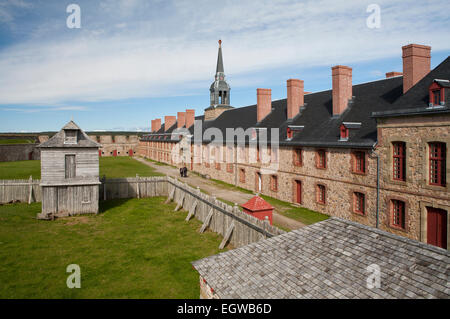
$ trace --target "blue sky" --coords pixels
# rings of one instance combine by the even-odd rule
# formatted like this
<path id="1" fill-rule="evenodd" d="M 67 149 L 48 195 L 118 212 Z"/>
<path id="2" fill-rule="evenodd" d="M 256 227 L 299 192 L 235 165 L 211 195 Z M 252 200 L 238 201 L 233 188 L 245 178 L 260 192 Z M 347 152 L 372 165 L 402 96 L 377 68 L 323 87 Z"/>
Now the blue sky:
<path id="1" fill-rule="evenodd" d="M 152 118 L 160 118 L 192 107 L 199 116 L 209 104 L 209 86 L 213 80 L 217 55 L 217 40 L 222 38 L 225 70 L 231 89 L 231 104 L 236 107 L 256 104 L 256 87 L 272 88 L 272 99 L 285 98 L 287 78 L 299 78 L 305 81 L 305 91 L 318 91 L 331 88 L 331 65 L 342 64 L 353 67 L 353 84 L 384 78 L 387 71 L 402 71 L 401 46 L 410 43 L 426 44 L 432 46 L 432 68 L 449 55 L 450 2 L 438 0 L 420 1 L 415 0 L 393 1 L 362 0 L 348 1 L 324 0 L 302 1 L 246 0 L 234 1 L 222 0 L 219 8 L 215 1 L 123 0 L 75 1 L 27 0 L 0 0 L 0 132 L 7 132 L 59 130 L 71 117 L 85 130 L 149 130 Z M 81 29 L 68 29 L 66 7 L 73 2 L 81 7 Z M 380 6 L 381 28 L 369 28 L 365 22 L 371 13 L 366 9 L 372 2 Z"/>

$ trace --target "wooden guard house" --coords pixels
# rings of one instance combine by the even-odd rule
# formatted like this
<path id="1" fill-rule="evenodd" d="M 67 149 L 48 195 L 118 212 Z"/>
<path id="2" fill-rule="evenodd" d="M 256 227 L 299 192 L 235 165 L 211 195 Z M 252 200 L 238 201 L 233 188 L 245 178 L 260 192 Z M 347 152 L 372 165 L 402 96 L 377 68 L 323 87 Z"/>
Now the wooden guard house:
<path id="1" fill-rule="evenodd" d="M 72 121 L 69 121 L 60 131 L 47 141 L 42 143 L 38 146 L 41 152 L 41 174 L 42 200 L 42 212 L 36 217 L 39 219 L 52 219 L 56 217 L 60 217 L 81 214 L 98 213 L 99 189 L 99 148 L 102 146 L 89 138 L 83 130 Z"/>

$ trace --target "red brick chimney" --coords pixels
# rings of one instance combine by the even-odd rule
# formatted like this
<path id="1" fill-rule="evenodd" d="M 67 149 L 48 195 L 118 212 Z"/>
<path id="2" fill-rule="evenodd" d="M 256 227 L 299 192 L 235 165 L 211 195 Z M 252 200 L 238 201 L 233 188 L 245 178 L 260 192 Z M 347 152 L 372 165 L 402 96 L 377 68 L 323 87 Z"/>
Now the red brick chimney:
<path id="1" fill-rule="evenodd" d="M 185 114 L 186 112 L 186 128 L 190 128 L 194 123 L 195 119 L 195 110 L 193 109 L 186 109 Z"/>
<path id="2" fill-rule="evenodd" d="M 177 128 L 181 128 L 185 126 L 186 115 L 185 112 L 177 112 Z"/>
<path id="3" fill-rule="evenodd" d="M 155 120 L 151 120 L 151 132 L 154 132 L 155 124 Z"/>
<path id="4" fill-rule="evenodd" d="M 160 130 L 161 126 L 161 119 L 156 119 L 152 120 L 152 126 L 151 130 L 152 132 L 156 132 L 156 131 Z"/>
<path id="5" fill-rule="evenodd" d="M 164 130 L 166 131 L 175 124 L 176 120 L 176 117 L 174 116 L 165 116 L 165 124 L 164 122 L 165 127 Z"/>
<path id="6" fill-rule="evenodd" d="M 297 79 L 288 79 L 287 82 L 287 118 L 290 119 L 294 118 L 299 112 L 300 106 L 304 106 L 304 81 Z"/>
<path id="7" fill-rule="evenodd" d="M 271 111 L 271 89 L 266 89 L 258 88 L 257 91 L 257 122 L 259 122 L 267 116 Z"/>
<path id="8" fill-rule="evenodd" d="M 405 93 L 426 75 L 430 71 L 431 47 L 422 45 L 414 44 L 410 44 L 402 47 L 403 55 L 402 53 L 403 63 L 403 93 Z"/>
<path id="9" fill-rule="evenodd" d="M 352 97 L 352 68 L 346 66 L 340 65 L 332 67 L 332 101 L 333 115 L 338 115 L 343 113 L 347 107 L 349 101 Z"/>
<path id="10" fill-rule="evenodd" d="M 390 71 L 392 72 L 387 72 L 386 74 L 386 78 L 390 78 L 392 77 L 404 75 L 403 74 L 402 72 Z"/>

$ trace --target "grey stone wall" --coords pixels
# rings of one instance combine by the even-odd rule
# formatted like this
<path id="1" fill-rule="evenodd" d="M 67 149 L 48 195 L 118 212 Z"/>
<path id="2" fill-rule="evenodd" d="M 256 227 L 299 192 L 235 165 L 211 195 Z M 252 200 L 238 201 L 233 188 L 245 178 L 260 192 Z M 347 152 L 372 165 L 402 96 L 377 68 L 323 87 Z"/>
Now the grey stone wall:
<path id="1" fill-rule="evenodd" d="M 36 146 L 40 144 L 8 144 L 6 145 L 0 145 L 0 162 L 19 161 L 28 160 L 32 159 L 33 160 L 40 160 L 40 150 Z"/>

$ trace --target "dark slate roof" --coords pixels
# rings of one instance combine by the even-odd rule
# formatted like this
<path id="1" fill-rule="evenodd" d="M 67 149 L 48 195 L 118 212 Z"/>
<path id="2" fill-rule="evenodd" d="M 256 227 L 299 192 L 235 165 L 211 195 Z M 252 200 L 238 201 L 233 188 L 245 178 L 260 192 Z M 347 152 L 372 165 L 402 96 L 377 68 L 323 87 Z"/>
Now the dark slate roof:
<path id="1" fill-rule="evenodd" d="M 193 266 L 221 298 L 380 298 L 450 298 L 449 276 L 450 272 L 450 252 L 442 249 L 349 221 L 333 217 L 327 220 L 239 248 L 193 262 Z M 373 264 L 379 265 L 381 273 L 381 288 L 367 289 L 367 278 L 370 273 L 366 268 Z"/>
<path id="2" fill-rule="evenodd" d="M 61 148 L 59 147 L 68 148 L 98 148 L 102 145 L 98 143 L 89 138 L 89 137 L 77 124 L 72 121 L 70 121 L 57 133 L 48 140 L 37 146 L 43 148 Z M 77 130 L 77 144 L 64 144 L 65 133 L 63 132 L 66 130 Z"/>
<path id="3" fill-rule="evenodd" d="M 421 113 L 434 113 L 433 109 L 436 109 L 438 113 L 449 112 L 450 110 L 450 94 L 446 94 L 446 103 L 445 107 L 439 108 L 429 108 L 429 87 L 437 79 L 450 79 L 450 57 L 448 57 L 418 82 L 404 94 L 395 101 L 388 110 L 378 110 L 372 114 L 374 117 L 393 116 L 413 115 Z M 441 80 L 439 84 L 446 84 Z"/>
<path id="4" fill-rule="evenodd" d="M 353 85 L 353 98 L 344 112 L 337 116 L 332 116 L 332 90 L 306 94 L 304 98 L 305 104 L 294 119 L 287 120 L 287 99 L 272 101 L 272 111 L 258 124 L 256 120 L 256 105 L 230 109 L 224 112 L 214 120 L 203 122 L 202 131 L 214 127 L 220 129 L 225 140 L 226 134 L 226 128 L 241 128 L 245 130 L 252 127 L 259 128 L 269 128 L 267 132 L 270 143 L 270 127 L 279 129 L 280 145 L 324 147 L 363 148 L 372 148 L 377 141 L 376 116 L 390 116 L 394 114 L 414 114 L 418 112 L 439 113 L 450 111 L 450 94 L 447 94 L 445 107 L 434 108 L 430 110 L 428 106 L 428 88 L 435 79 L 450 79 L 450 56 L 440 64 L 405 94 L 403 94 L 403 75 L 356 85 Z M 351 127 L 348 140 L 340 141 L 340 125 L 344 122 L 361 123 L 360 127 Z M 303 126 L 303 130 L 296 130 L 292 139 L 287 140 L 287 126 Z M 194 128 L 189 128 L 192 135 Z M 206 140 L 202 142 L 210 142 Z"/>

